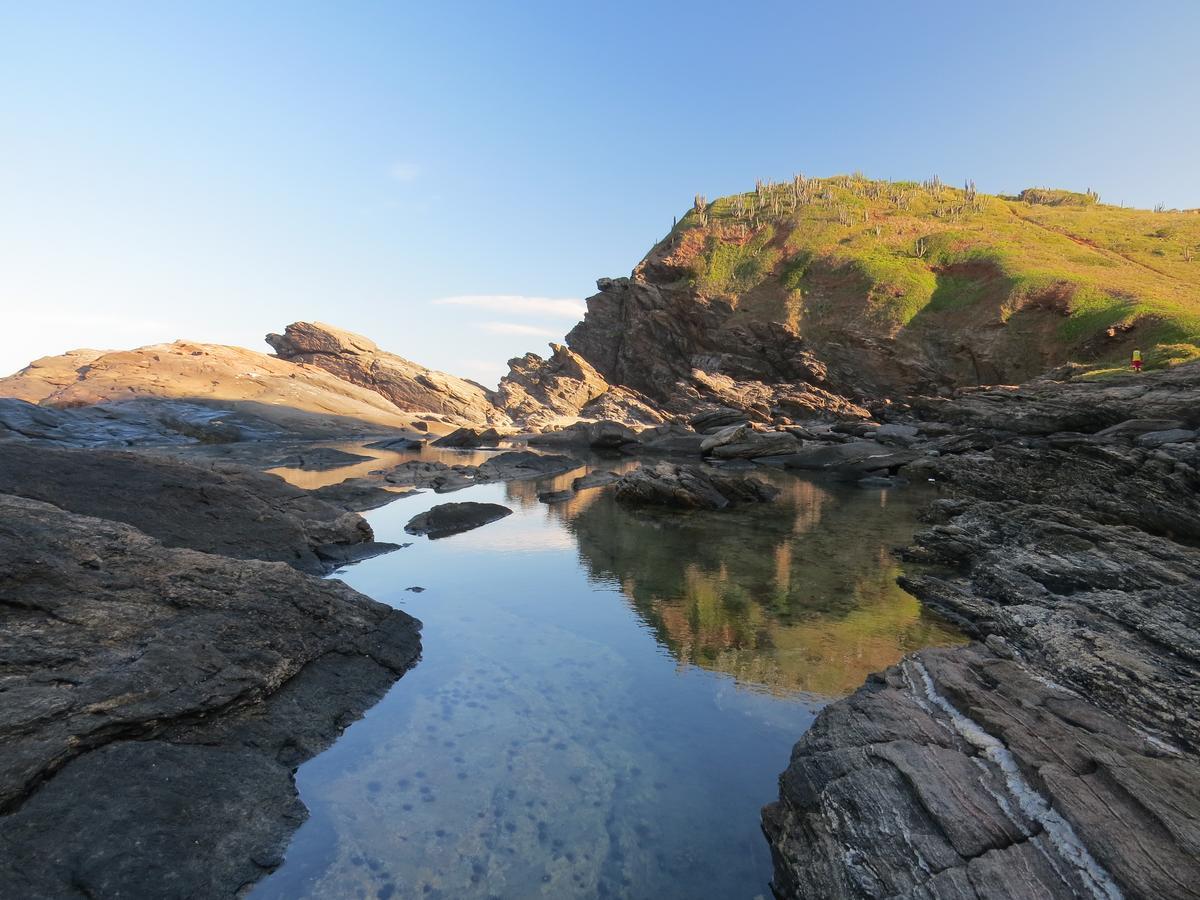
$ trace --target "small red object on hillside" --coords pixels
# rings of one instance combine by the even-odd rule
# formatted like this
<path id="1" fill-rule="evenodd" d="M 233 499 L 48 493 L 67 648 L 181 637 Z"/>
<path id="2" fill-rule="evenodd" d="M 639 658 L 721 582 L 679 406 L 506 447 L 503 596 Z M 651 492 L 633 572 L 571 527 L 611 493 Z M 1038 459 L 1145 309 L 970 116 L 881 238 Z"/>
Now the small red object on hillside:
<path id="1" fill-rule="evenodd" d="M 1134 349 L 1132 357 L 1132 366 L 1136 373 L 1140 373 L 1142 369 L 1142 355 L 1140 350 Z"/>

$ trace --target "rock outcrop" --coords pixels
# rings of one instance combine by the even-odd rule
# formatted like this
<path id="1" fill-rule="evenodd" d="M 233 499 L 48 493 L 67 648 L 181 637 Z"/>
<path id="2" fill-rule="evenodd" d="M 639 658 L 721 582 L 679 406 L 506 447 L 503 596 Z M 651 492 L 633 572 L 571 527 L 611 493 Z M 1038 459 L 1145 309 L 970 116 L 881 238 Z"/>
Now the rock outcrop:
<path id="1" fill-rule="evenodd" d="M 810 351 L 804 339 L 790 325 L 738 316 L 734 304 L 725 299 L 705 298 L 676 285 L 654 283 L 643 267 L 630 278 L 598 280 L 599 293 L 588 299 L 585 319 L 566 336 L 570 349 L 585 359 L 606 382 L 635 390 L 665 410 L 688 415 L 707 405 L 741 410 L 757 421 L 799 417 L 855 418 L 869 413 L 851 398 L 857 387 L 850 381 L 834 384 L 825 365 Z"/>
<path id="2" fill-rule="evenodd" d="M 299 365 L 243 348 L 183 341 L 123 351 L 77 351 L 36 361 L 14 375 L 0 379 L 0 397 L 14 398 L 47 407 L 68 408 L 119 404 L 113 416 L 132 421 L 171 421 L 173 404 L 181 404 L 178 433 L 187 434 L 188 419 L 200 419 L 195 410 L 207 410 L 210 422 L 200 421 L 199 440 L 237 440 L 242 421 L 248 422 L 251 439 L 257 430 L 325 437 L 409 428 L 414 418 L 378 394 L 313 366 Z M 211 421 L 231 418 L 223 438 L 212 426 Z M 129 402 L 149 401 L 145 407 Z"/>
<path id="3" fill-rule="evenodd" d="M 495 407 L 491 393 L 479 384 L 425 367 L 399 356 L 382 350 L 368 338 L 321 323 L 297 321 L 287 326 L 283 334 L 268 334 L 266 339 L 281 360 L 318 367 L 345 381 L 376 393 L 401 410 L 416 412 L 433 412 L 476 423 L 506 424 L 509 418 Z"/>
<path id="4" fill-rule="evenodd" d="M 652 466 L 642 466 L 622 476 L 615 486 L 615 497 L 618 502 L 635 506 L 657 506 L 691 510 L 718 510 L 742 503 L 769 502 L 777 496 L 778 488 L 752 477 L 743 477 L 695 466 L 683 466 L 665 462 Z"/>
<path id="5" fill-rule="evenodd" d="M 647 399 L 628 387 L 611 384 L 580 354 L 563 345 L 551 343 L 552 355 L 548 360 L 532 353 L 509 361 L 509 373 L 500 381 L 495 402 L 515 420 L 530 425 L 547 425 L 563 419 L 612 419 L 628 424 L 659 424 L 663 417 Z"/>
<path id="6" fill-rule="evenodd" d="M 127 524 L 70 513 L 41 501 L 0 494 L 0 652 L 4 665 L 0 731 L 0 895 L 8 897 L 111 896 L 231 896 L 280 863 L 289 837 L 305 816 L 292 780 L 292 769 L 328 744 L 415 661 L 419 652 L 418 623 L 404 613 L 368 599 L 338 582 L 306 576 L 289 566 L 167 547 Z"/>
<path id="7" fill-rule="evenodd" d="M 446 537 L 474 529 L 506 517 L 512 514 L 512 510 L 499 504 L 474 502 L 462 502 L 440 504 L 413 517 L 405 526 L 405 532 L 416 535 L 425 535 L 432 540 Z"/>
<path id="8" fill-rule="evenodd" d="M 0 494 L 11 494 L 49 503 L 75 513 L 127 523 L 160 540 L 165 546 L 187 548 L 237 558 L 285 562 L 302 571 L 319 574 L 345 563 L 391 549 L 393 545 L 375 543 L 369 524 L 360 516 L 271 475 L 228 464 L 201 465 L 129 452 L 57 449 L 13 443 L 0 452 Z"/>
<path id="9" fill-rule="evenodd" d="M 797 745 L 780 785 L 780 800 L 764 810 L 763 823 L 775 857 L 774 889 L 780 897 L 1194 897 L 1200 880 L 1200 717 L 1200 569 L 1195 391 L 1200 385 L 1200 365 L 1106 382 L 996 388 L 912 404 L 935 422 L 914 421 L 908 429 L 874 430 L 876 439 L 904 441 L 913 460 L 900 471 L 931 476 L 958 496 L 934 504 L 930 527 L 904 555 L 924 567 L 900 583 L 978 640 L 967 649 L 921 652 L 873 679 L 852 697 L 827 707 Z M 875 441 L 832 445 L 837 450 Z"/>

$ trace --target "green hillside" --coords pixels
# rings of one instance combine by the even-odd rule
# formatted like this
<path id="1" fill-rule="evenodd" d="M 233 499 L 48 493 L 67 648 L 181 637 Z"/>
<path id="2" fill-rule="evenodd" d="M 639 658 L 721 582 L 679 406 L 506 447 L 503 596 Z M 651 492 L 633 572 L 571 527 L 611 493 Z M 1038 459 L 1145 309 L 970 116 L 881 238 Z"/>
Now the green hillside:
<path id="1" fill-rule="evenodd" d="M 1159 367 L 1200 357 L 1200 211 L 1147 211 L 1101 204 L 1095 194 L 1031 188 L 1014 197 L 986 195 L 931 180 L 923 183 L 874 181 L 854 175 L 819 179 L 798 177 L 784 184 L 760 183 L 755 191 L 697 203 L 648 257 L 646 263 L 676 274 L 701 296 L 729 298 L 743 315 L 785 320 L 807 335 L 854 327 L 899 340 L 911 331 L 926 335 L 985 326 L 999 327 L 1021 317 L 1020 333 L 1039 345 L 1040 360 L 1081 361 L 1098 369 L 1126 364 L 1131 346 L 1143 349 L 1148 367 Z M 1005 352 L 1023 352 L 1012 337 Z"/>

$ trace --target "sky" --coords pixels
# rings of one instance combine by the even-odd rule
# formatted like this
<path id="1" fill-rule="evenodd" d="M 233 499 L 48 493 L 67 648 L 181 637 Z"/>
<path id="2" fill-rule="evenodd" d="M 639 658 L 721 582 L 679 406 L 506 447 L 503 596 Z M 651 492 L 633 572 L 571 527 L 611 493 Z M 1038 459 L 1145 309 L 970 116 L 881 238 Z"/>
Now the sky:
<path id="1" fill-rule="evenodd" d="M 295 320 L 319 320 L 368 335 L 386 350 L 494 386 L 510 356 L 547 350 L 580 316 L 597 277 L 626 275 L 700 192 L 711 198 L 752 188 L 756 179 L 862 172 L 874 178 L 975 180 L 981 192 L 1015 192 L 1030 185 L 1099 190 L 1102 201 L 1138 206 L 1200 207 L 1200 3 L 1018 2 L 999 4 L 892 2 L 421 2 L 0 2 L 0 375 L 76 346 L 120 349 L 183 338 L 269 350 L 261 338 Z"/>

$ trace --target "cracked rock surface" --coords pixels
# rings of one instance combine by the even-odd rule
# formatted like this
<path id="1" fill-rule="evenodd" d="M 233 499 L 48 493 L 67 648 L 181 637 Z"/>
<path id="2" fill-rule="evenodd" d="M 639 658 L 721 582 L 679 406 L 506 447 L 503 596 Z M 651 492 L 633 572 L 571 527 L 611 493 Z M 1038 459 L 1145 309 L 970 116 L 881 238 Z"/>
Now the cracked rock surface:
<path id="1" fill-rule="evenodd" d="M 919 463 L 954 495 L 932 505 L 928 528 L 903 555 L 919 565 L 900 583 L 977 640 L 966 648 L 922 651 L 876 677 L 852 696 L 827 707 L 797 745 L 780 782 L 780 798 L 762 812 L 775 863 L 773 888 L 779 897 L 864 898 L 1200 898 L 1200 551 L 1195 398 L 1200 369 L 1192 366 L 1145 378 L 1111 383 L 995 388 L 928 405 L 945 427 L 937 452 Z"/>
<path id="2" fill-rule="evenodd" d="M 420 623 L 335 581 L 312 578 L 283 563 L 243 560 L 164 545 L 127 524 L 74 514 L 38 500 L 0 494 L 0 845 L 0 897 L 185 897 L 230 896 L 280 862 L 289 837 L 305 815 L 291 778 L 294 767 L 325 747 L 417 660 Z"/>

